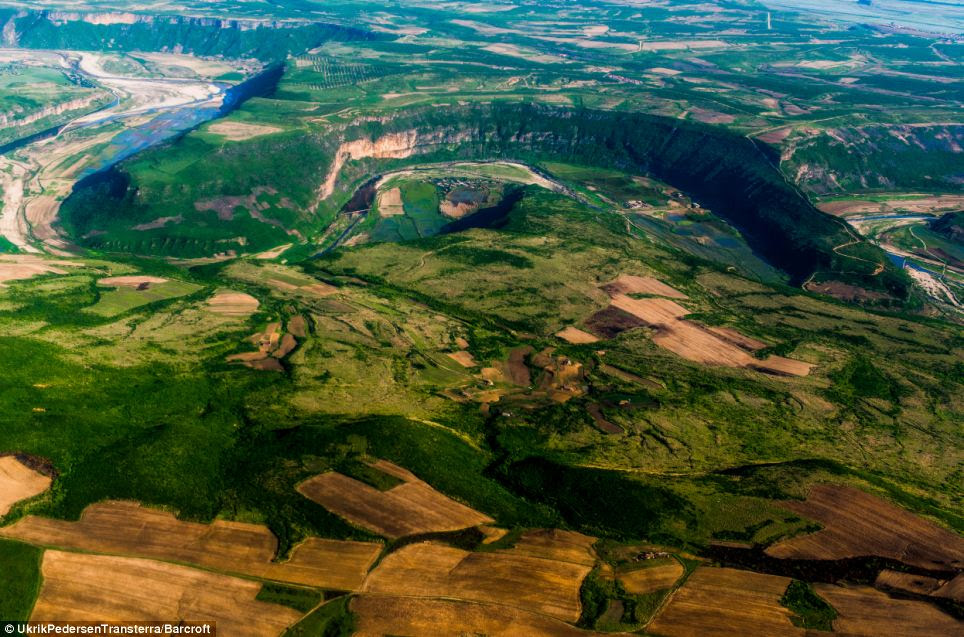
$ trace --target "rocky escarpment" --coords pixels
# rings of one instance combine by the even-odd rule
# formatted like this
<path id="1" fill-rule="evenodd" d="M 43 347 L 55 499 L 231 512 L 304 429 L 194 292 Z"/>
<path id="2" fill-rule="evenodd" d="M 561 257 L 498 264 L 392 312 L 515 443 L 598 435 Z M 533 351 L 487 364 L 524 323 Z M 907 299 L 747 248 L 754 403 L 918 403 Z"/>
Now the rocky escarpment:
<path id="1" fill-rule="evenodd" d="M 90 109 L 104 100 L 104 94 L 99 93 L 80 97 L 30 111 L 0 112 L 0 126 L 9 127 L 21 127 L 30 125 L 46 118 L 77 110 Z"/>
<path id="2" fill-rule="evenodd" d="M 920 190 L 927 192 L 942 191 L 960 191 L 964 184 L 964 126 L 957 123 L 941 124 L 873 125 L 827 129 L 815 132 L 811 135 L 792 140 L 785 152 L 784 162 L 785 170 L 803 190 L 818 195 L 873 191 Z"/>
<path id="3" fill-rule="evenodd" d="M 719 128 L 670 118 L 638 114 L 498 103 L 441 109 L 418 108 L 381 118 L 370 118 L 220 147 L 202 162 L 192 160 L 191 188 L 175 188 L 135 174 L 119 175 L 130 181 L 117 188 L 79 190 L 68 202 L 77 236 L 127 220 L 148 220 L 177 213 L 185 214 L 185 223 L 172 231 L 187 235 L 195 200 L 247 195 L 258 187 L 270 187 L 287 196 L 294 208 L 278 212 L 306 234 L 329 222 L 358 186 L 376 175 L 417 163 L 470 159 L 501 159 L 533 163 L 549 160 L 600 166 L 653 177 L 674 186 L 740 229 L 752 247 L 772 264 L 786 271 L 797 284 L 818 272 L 904 297 L 909 282 L 887 263 L 883 253 L 869 244 L 855 242 L 842 222 L 817 210 L 780 172 L 773 157 L 746 138 Z M 161 151 L 152 161 L 172 160 L 198 152 L 197 146 L 185 145 Z M 226 236 L 237 236 L 241 229 L 234 224 L 217 230 Z M 211 233 L 212 225 L 198 218 L 198 227 Z M 834 250 L 846 243 L 847 255 Z M 96 245 L 110 248 L 107 237 Z M 251 170 L 252 157 L 257 159 L 257 170 Z"/>
<path id="4" fill-rule="evenodd" d="M 418 161 L 436 161 L 457 158 L 490 159 L 561 160 L 616 168 L 632 173 L 649 175 L 675 186 L 738 227 L 755 250 L 800 283 L 815 272 L 840 272 L 864 285 L 904 296 L 907 284 L 902 275 L 885 267 L 886 272 L 860 271 L 862 264 L 884 263 L 887 259 L 874 247 L 862 244 L 854 247 L 861 259 L 840 255 L 833 248 L 853 240 L 841 222 L 817 210 L 776 168 L 776 159 L 746 138 L 714 127 L 649 115 L 515 105 L 471 106 L 444 112 L 432 108 L 403 114 L 387 120 L 361 120 L 337 132 L 341 140 L 318 192 L 322 200 L 338 190 L 338 182 L 348 183 L 391 166 Z"/>
<path id="5" fill-rule="evenodd" d="M 202 17 L 175 15 L 151 15 L 128 12 L 23 11 L 0 8 L 0 35 L 3 45 L 30 48 L 125 51 L 132 50 L 186 53 L 237 58 L 252 57 L 264 60 L 279 60 L 290 54 L 297 54 L 330 40 L 366 40 L 381 37 L 367 31 L 335 24 L 309 21 Z"/>

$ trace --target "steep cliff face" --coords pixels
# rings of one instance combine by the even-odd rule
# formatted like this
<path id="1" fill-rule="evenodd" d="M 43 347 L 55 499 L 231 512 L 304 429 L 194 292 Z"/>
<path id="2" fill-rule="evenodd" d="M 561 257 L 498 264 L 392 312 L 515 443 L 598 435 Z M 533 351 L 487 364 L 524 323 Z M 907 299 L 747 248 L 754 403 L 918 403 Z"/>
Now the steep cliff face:
<path id="1" fill-rule="evenodd" d="M 173 209 L 184 215 L 185 223 L 169 232 L 185 233 L 197 199 L 247 196 L 257 188 L 272 188 L 289 198 L 290 210 L 277 212 L 307 234 L 333 217 L 359 184 L 378 174 L 413 164 L 464 159 L 504 159 L 528 162 L 551 160 L 602 166 L 653 177 L 673 185 L 739 228 L 756 252 L 800 283 L 815 272 L 846 273 L 851 281 L 899 295 L 906 293 L 906 282 L 888 266 L 875 273 L 876 264 L 886 262 L 883 253 L 867 244 L 854 245 L 843 223 L 819 211 L 782 176 L 773 159 L 745 137 L 714 127 L 647 115 L 495 103 L 449 109 L 419 108 L 384 118 L 366 118 L 312 132 L 303 131 L 212 149 L 203 162 L 196 161 L 196 141 L 165 149 L 152 161 L 170 161 L 172 166 L 193 156 L 190 188 L 174 188 L 166 182 L 152 182 L 152 175 L 133 173 L 125 195 L 111 202 L 90 191 L 71 196 L 84 222 L 76 230 L 79 235 L 127 220 L 133 223 L 170 215 Z M 846 243 L 860 258 L 838 254 L 833 248 Z M 239 235 L 241 229 L 233 225 L 218 229 L 226 237 Z M 199 219 L 198 225 L 210 233 L 212 226 Z"/>
<path id="2" fill-rule="evenodd" d="M 14 112 L 0 113 L 0 126 L 21 127 L 30 125 L 45 118 L 77 110 L 90 109 L 104 101 L 105 97 L 101 92 L 92 95 L 76 98 L 27 112 Z"/>
<path id="3" fill-rule="evenodd" d="M 316 22 L 245 19 L 228 19 L 171 15 L 149 15 L 126 12 L 22 11 L 0 10 L 1 35 L 4 46 L 83 50 L 133 50 L 189 53 L 212 56 L 218 55 L 235 58 L 252 57 L 264 60 L 278 60 L 291 53 L 297 54 L 330 40 L 374 39 L 378 37 L 367 31 L 334 24 Z"/>
<path id="4" fill-rule="evenodd" d="M 801 188 L 818 195 L 874 190 L 887 191 L 920 189 L 926 191 L 960 191 L 964 185 L 964 126 L 954 123 L 928 125 L 869 125 L 825 130 L 808 138 L 793 141 L 784 159 L 787 171 Z"/>
<path id="5" fill-rule="evenodd" d="M 342 140 L 325 172 L 319 192 L 321 202 L 364 176 L 411 161 L 441 161 L 451 159 L 486 159 L 559 160 L 610 167 L 633 173 L 650 175 L 689 193 L 694 199 L 737 226 L 757 252 L 800 283 L 816 271 L 851 271 L 862 262 L 837 255 L 833 248 L 852 240 L 841 222 L 816 210 L 798 190 L 788 184 L 775 165 L 775 160 L 746 138 L 715 127 L 638 114 L 494 104 L 444 111 L 429 109 L 412 111 L 387 120 L 362 120 L 339 131 L 328 131 L 327 140 L 336 136 Z M 896 293 L 902 293 L 899 281 L 888 281 Z M 859 248 L 874 251 L 869 245 Z M 868 281 L 876 287 L 880 281 Z"/>

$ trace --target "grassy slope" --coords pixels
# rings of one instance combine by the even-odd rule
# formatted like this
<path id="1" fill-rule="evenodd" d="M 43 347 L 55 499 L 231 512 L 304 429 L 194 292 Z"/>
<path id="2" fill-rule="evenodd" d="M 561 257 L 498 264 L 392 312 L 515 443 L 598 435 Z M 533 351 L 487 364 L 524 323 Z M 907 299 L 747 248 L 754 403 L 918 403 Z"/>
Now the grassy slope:
<path id="1" fill-rule="evenodd" d="M 42 551 L 31 546 L 7 540 L 0 540 L 0 572 L 4 573 L 0 581 L 0 619 L 10 621 L 24 621 L 28 619 L 39 591 L 41 581 L 40 564 Z"/>

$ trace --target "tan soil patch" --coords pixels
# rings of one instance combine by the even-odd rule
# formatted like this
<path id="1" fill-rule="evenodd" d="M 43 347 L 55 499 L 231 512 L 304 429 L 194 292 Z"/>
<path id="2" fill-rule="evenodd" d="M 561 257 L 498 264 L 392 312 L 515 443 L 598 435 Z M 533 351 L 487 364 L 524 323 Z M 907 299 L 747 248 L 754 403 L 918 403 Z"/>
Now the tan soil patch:
<path id="1" fill-rule="evenodd" d="M 964 566 L 964 538 L 933 523 L 872 495 L 851 487 L 824 484 L 813 486 L 805 502 L 789 501 L 781 503 L 782 507 L 818 522 L 826 528 L 813 534 L 788 539 L 767 548 L 766 553 L 773 557 L 791 559 L 822 559 L 831 560 L 873 555 L 897 560 L 910 565 L 933 570 L 960 569 Z"/>
<path id="2" fill-rule="evenodd" d="M 226 572 L 323 588 L 342 590 L 357 590 L 382 547 L 378 544 L 310 538 L 295 548 L 289 561 L 274 563 L 278 540 L 265 526 L 220 520 L 207 524 L 180 521 L 169 513 L 126 502 L 104 502 L 89 505 L 77 522 L 28 516 L 0 530 L 0 535 L 37 545 L 193 564 Z"/>
<path id="3" fill-rule="evenodd" d="M 207 128 L 207 132 L 216 134 L 230 141 L 242 141 L 269 134 L 280 132 L 284 129 L 278 127 L 272 126 L 222 120 L 211 125 Z"/>
<path id="4" fill-rule="evenodd" d="M 654 329 L 653 342 L 685 359 L 702 364 L 749 368 L 777 375 L 806 376 L 813 366 L 806 363 L 772 355 L 764 360 L 756 359 L 745 351 L 744 346 L 760 343 L 741 335 L 739 339 L 731 333 L 720 334 L 689 321 L 680 318 L 690 312 L 670 299 L 658 298 L 634 299 L 624 294 L 617 294 L 612 297 L 611 306 L 636 317 Z M 734 344 L 738 339 L 742 346 Z"/>
<path id="5" fill-rule="evenodd" d="M 275 259 L 281 256 L 284 252 L 290 248 L 293 244 L 289 243 L 278 246 L 277 247 L 254 255 L 258 260 L 268 260 Z"/>
<path id="6" fill-rule="evenodd" d="M 253 352 L 244 352 L 230 355 L 225 359 L 229 362 L 242 362 L 247 366 L 255 369 L 280 372 L 285 370 L 277 359 L 282 359 L 294 350 L 298 343 L 293 334 L 283 332 L 280 322 L 273 322 L 268 324 L 263 332 L 258 332 L 247 339 L 259 349 Z M 298 316 L 301 320 L 301 329 L 307 329 L 303 318 Z"/>
<path id="7" fill-rule="evenodd" d="M 611 296 L 637 293 L 642 294 L 649 294 L 679 299 L 687 299 L 686 295 L 672 287 L 652 277 L 629 275 L 624 274 L 601 288 Z"/>
<path id="8" fill-rule="evenodd" d="M 449 218 L 458 219 L 477 210 L 479 206 L 464 202 L 455 203 L 446 199 L 441 202 L 439 206 L 439 210 L 441 214 Z"/>
<path id="9" fill-rule="evenodd" d="M 762 360 L 756 359 L 751 363 L 747 365 L 747 367 L 760 371 L 772 374 L 786 376 L 807 376 L 815 365 L 775 355 L 772 355 Z"/>
<path id="10" fill-rule="evenodd" d="M 580 630 L 558 620 L 522 610 L 501 605 L 439 599 L 425 599 L 377 595 L 361 595 L 352 600 L 350 608 L 358 617 L 356 637 L 381 637 L 385 635 L 398 634 L 410 637 L 436 637 L 440 635 L 484 635 L 488 637 L 591 637 L 600 633 Z"/>
<path id="11" fill-rule="evenodd" d="M 285 333 L 281 338 L 278 347 L 271 354 L 271 356 L 277 359 L 283 358 L 291 352 L 297 347 L 297 341 L 291 333 Z"/>
<path id="12" fill-rule="evenodd" d="M 531 385 L 531 376 L 530 371 L 525 362 L 525 357 L 533 351 L 533 348 L 529 346 L 523 346 L 511 350 L 506 365 L 506 370 L 509 380 L 514 384 L 525 387 Z"/>
<path id="13" fill-rule="evenodd" d="M 457 346 L 461 349 L 466 349 L 471 345 L 466 338 L 459 336 L 454 339 Z"/>
<path id="14" fill-rule="evenodd" d="M 805 630 L 793 626 L 790 620 L 791 612 L 778 603 L 790 582 L 790 578 L 767 575 L 732 569 L 700 567 L 689 578 L 664 609 L 647 627 L 648 631 L 668 637 L 732 637 L 805 635 Z"/>
<path id="15" fill-rule="evenodd" d="M 859 586 L 847 588 L 826 584 L 815 584 L 815 591 L 836 609 L 838 616 L 833 622 L 835 632 L 856 636 L 878 637 L 882 635 L 889 637 L 917 637 L 923 635 L 953 635 L 961 633 L 961 623 L 926 602 L 893 599 L 886 594 L 869 587 Z"/>
<path id="16" fill-rule="evenodd" d="M 214 313 L 229 316 L 237 316 L 242 317 L 251 315 L 256 311 L 260 304 L 256 298 L 245 293 L 233 292 L 219 292 L 210 298 L 207 303 L 209 309 Z"/>
<path id="17" fill-rule="evenodd" d="M 885 569 L 880 572 L 874 583 L 875 588 L 883 590 L 892 590 L 902 592 L 907 592 L 919 595 L 929 595 L 941 588 L 943 581 L 933 578 Z"/>
<path id="18" fill-rule="evenodd" d="M 767 347 L 767 344 L 763 342 L 744 335 L 733 328 L 725 327 L 709 327 L 708 330 L 714 334 L 735 345 L 749 351 L 755 351 Z"/>
<path id="19" fill-rule="evenodd" d="M 15 456 L 2 456 L 0 460 L 0 517 L 5 516 L 16 502 L 33 497 L 49 489 L 52 482 L 50 478 L 32 469 L 21 462 Z"/>
<path id="20" fill-rule="evenodd" d="M 510 551 L 514 554 L 550 560 L 592 566 L 596 563 L 597 559 L 593 546 L 597 539 L 577 532 L 556 529 L 539 529 L 525 532 Z"/>
<path id="21" fill-rule="evenodd" d="M 447 356 L 464 367 L 468 368 L 475 367 L 477 364 L 470 352 L 462 351 L 447 353 Z"/>
<path id="22" fill-rule="evenodd" d="M 599 338 L 589 333 L 574 327 L 569 326 L 556 333 L 556 336 L 572 344 L 586 344 L 598 342 Z"/>
<path id="23" fill-rule="evenodd" d="M 319 297 L 329 296 L 338 292 L 338 288 L 329 284 L 321 282 L 303 286 L 297 289 L 301 292 L 312 296 Z"/>
<path id="24" fill-rule="evenodd" d="M 862 200 L 856 199 L 820 202 L 816 206 L 823 212 L 839 216 L 862 214 L 885 214 L 894 212 L 921 213 L 939 212 L 964 208 L 964 195 L 923 195 L 913 198 L 896 198 L 888 200 Z"/>
<path id="25" fill-rule="evenodd" d="M 485 367 L 480 370 L 480 375 L 482 379 L 493 384 L 498 383 L 504 383 L 509 382 L 504 370 L 500 367 Z"/>
<path id="26" fill-rule="evenodd" d="M 670 300 L 659 298 L 634 299 L 624 294 L 615 294 L 612 298 L 611 305 L 634 316 L 649 324 L 669 324 L 691 312 L 687 309 Z"/>
<path id="27" fill-rule="evenodd" d="M 636 570 L 620 573 L 618 579 L 626 590 L 633 594 L 645 594 L 672 587 L 684 573 L 683 566 L 676 560 L 671 558 L 667 560 L 662 560 L 657 564 Z"/>
<path id="28" fill-rule="evenodd" d="M 229 355 L 226 359 L 229 362 L 247 362 L 264 360 L 266 356 L 265 352 L 257 351 L 252 352 L 246 352 Z"/>
<path id="29" fill-rule="evenodd" d="M 703 364 L 736 367 L 747 367 L 764 361 L 757 361 L 744 350 L 721 339 L 696 324 L 686 321 L 676 321 L 668 325 L 659 326 L 652 338 L 654 343 L 686 359 Z"/>
<path id="30" fill-rule="evenodd" d="M 281 292 L 288 292 L 315 297 L 320 297 L 329 296 L 338 292 L 338 288 L 334 286 L 321 282 L 300 285 L 291 283 L 280 279 L 270 279 L 266 282 L 275 289 Z"/>
<path id="31" fill-rule="evenodd" d="M 681 71 L 673 69 L 662 67 L 654 67 L 647 69 L 648 72 L 663 75 L 673 76 L 677 75 L 681 73 Z"/>
<path id="32" fill-rule="evenodd" d="M 126 275 L 99 279 L 98 284 L 102 286 L 113 287 L 127 287 L 138 288 L 152 284 L 159 284 L 167 282 L 168 279 L 154 276 L 142 275 Z"/>
<path id="33" fill-rule="evenodd" d="M 23 280 L 45 274 L 66 274 L 66 271 L 59 268 L 81 265 L 73 262 L 54 260 L 49 260 L 33 255 L 3 255 L 0 259 L 0 288 L 5 281 Z"/>
<path id="34" fill-rule="evenodd" d="M 301 613 L 293 609 L 256 600 L 261 583 L 203 571 L 188 567 L 142 559 L 77 554 L 46 550 L 42 563 L 43 585 L 30 619 L 37 622 L 64 621 L 114 622 L 129 621 L 216 621 L 219 634 L 258 637 L 278 634 L 301 618 Z"/>
<path id="35" fill-rule="evenodd" d="M 964 574 L 959 574 L 933 593 L 935 597 L 941 597 L 950 599 L 964 603 Z"/>
<path id="36" fill-rule="evenodd" d="M 366 592 L 417 597 L 442 597 L 467 601 L 496 603 L 541 613 L 566 621 L 574 622 L 579 618 L 581 610 L 579 592 L 582 581 L 592 568 L 588 565 L 537 558 L 515 553 L 511 550 L 475 553 L 433 543 L 419 543 L 406 546 L 387 556 L 369 576 L 363 588 Z"/>
<path id="37" fill-rule="evenodd" d="M 297 338 L 305 338 L 308 333 L 308 326 L 306 318 L 301 315 L 297 315 L 289 319 L 287 326 L 288 331 Z"/>
<path id="38" fill-rule="evenodd" d="M 425 533 L 457 530 L 492 522 L 493 519 L 438 492 L 429 485 L 401 468 L 386 462 L 381 462 L 375 467 L 402 479 L 403 483 L 385 491 L 381 491 L 362 482 L 336 472 L 327 472 L 309 479 L 297 487 L 301 494 L 354 524 L 383 536 L 393 538 Z"/>
<path id="39" fill-rule="evenodd" d="M 380 217 L 386 217 L 404 215 L 404 209 L 401 190 L 398 186 L 379 193 L 377 207 Z"/>
<path id="40" fill-rule="evenodd" d="M 479 530 L 486 536 L 482 541 L 483 544 L 491 544 L 497 541 L 503 537 L 508 533 L 507 529 L 502 528 L 489 525 L 480 525 Z"/>

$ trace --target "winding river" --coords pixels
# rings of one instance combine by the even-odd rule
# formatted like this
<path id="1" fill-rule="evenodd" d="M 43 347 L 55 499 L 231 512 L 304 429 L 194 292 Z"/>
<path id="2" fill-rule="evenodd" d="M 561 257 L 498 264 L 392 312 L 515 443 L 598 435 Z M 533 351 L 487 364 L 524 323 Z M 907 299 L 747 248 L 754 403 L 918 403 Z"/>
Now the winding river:
<path id="1" fill-rule="evenodd" d="M 283 72 L 283 65 L 272 66 L 236 85 L 199 79 L 130 77 L 108 73 L 103 68 L 101 55 L 83 52 L 78 60 L 61 53 L 64 63 L 78 75 L 112 93 L 115 99 L 103 108 L 76 118 L 68 123 L 33 134 L 0 147 L 0 188 L 3 192 L 0 234 L 23 252 L 47 251 L 59 254 L 70 253 L 70 246 L 55 227 L 60 203 L 78 181 L 109 168 L 138 152 L 186 133 L 209 121 L 228 114 L 252 97 L 271 94 Z M 33 52 L 23 51 L 25 57 Z"/>

